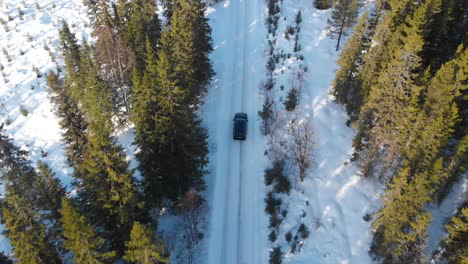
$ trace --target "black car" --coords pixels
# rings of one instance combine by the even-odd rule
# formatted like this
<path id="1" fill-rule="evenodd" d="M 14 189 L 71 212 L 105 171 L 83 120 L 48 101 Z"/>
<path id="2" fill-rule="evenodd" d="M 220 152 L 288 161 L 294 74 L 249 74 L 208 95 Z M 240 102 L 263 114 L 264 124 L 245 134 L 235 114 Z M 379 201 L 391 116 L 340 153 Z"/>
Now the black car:
<path id="1" fill-rule="evenodd" d="M 233 120 L 234 121 L 233 132 L 233 139 L 238 140 L 244 140 L 246 139 L 247 131 L 247 121 L 248 121 L 246 113 L 236 113 Z"/>

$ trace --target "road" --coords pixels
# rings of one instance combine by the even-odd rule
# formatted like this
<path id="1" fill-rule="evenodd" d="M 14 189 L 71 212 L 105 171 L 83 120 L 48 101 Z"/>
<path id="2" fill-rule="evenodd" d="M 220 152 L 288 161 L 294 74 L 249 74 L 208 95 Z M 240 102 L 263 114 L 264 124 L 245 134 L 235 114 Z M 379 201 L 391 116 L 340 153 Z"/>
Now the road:
<path id="1" fill-rule="evenodd" d="M 208 233 L 206 264 L 254 264 L 267 262 L 267 219 L 264 212 L 265 187 L 263 181 L 263 172 L 266 162 L 264 154 L 265 140 L 259 131 L 260 122 L 256 116 L 263 102 L 259 87 L 265 75 L 265 49 L 266 33 L 264 22 L 265 5 L 263 0 L 231 0 L 215 6 L 216 10 L 210 17 L 215 47 L 212 58 L 216 75 L 214 86 L 209 92 L 206 102 L 202 110 L 203 119 L 208 128 L 212 149 L 210 157 L 211 173 L 208 180 L 209 188 L 210 221 Z M 249 115 L 247 141 L 232 141 L 232 118 L 236 112 L 245 112 Z"/>

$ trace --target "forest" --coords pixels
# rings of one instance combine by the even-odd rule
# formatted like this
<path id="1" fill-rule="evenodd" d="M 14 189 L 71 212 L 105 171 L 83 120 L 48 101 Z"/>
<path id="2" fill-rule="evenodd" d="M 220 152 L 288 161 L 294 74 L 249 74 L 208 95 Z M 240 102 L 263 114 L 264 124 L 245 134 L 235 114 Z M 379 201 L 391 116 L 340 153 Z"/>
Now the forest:
<path id="1" fill-rule="evenodd" d="M 0 263 L 54 264 L 59 263 L 171 263 L 174 245 L 166 243 L 157 233 L 160 213 L 168 208 L 182 217 L 182 245 L 188 257 L 179 263 L 195 263 L 194 255 L 204 236 L 204 219 L 208 209 L 203 192 L 207 189 L 211 149 L 208 132 L 199 113 L 216 76 L 211 56 L 215 49 L 207 13 L 210 5 L 218 1 L 190 0 L 85 0 L 92 35 L 79 40 L 73 26 L 64 20 L 59 23 L 59 61 L 56 68 L 44 73 L 48 95 L 61 130 L 61 141 L 73 182 L 65 187 L 48 161 L 48 152 L 41 152 L 41 160 L 34 162 L 26 151 L 4 132 L 9 122 L 0 124 L 0 220 L 12 249 L 12 254 L 0 253 Z M 444 225 L 448 235 L 439 240 L 436 252 L 426 252 L 432 216 L 427 204 L 441 204 L 450 194 L 456 184 L 466 178 L 468 161 L 468 8 L 465 0 L 376 0 L 364 11 L 365 0 L 313 0 L 310 5 L 329 14 L 325 35 L 337 43 L 331 49 L 339 54 L 329 96 L 346 111 L 348 127 L 356 132 L 352 144 L 353 152 L 349 163 L 358 167 L 360 179 L 384 186 L 379 209 L 362 216 L 363 222 L 369 222 L 371 242 L 368 252 L 374 262 L 387 264 L 468 263 L 468 197 L 465 190 L 462 202 Z M 265 155 L 271 164 L 262 171 L 266 190 L 262 205 L 268 218 L 269 263 L 281 264 L 286 257 L 301 251 L 305 240 L 314 236 L 323 223 L 307 221 L 306 212 L 302 211 L 296 226 L 290 228 L 286 220 L 296 206 L 302 209 L 311 206 L 308 199 L 302 204 L 293 204 L 289 197 L 301 192 L 317 166 L 312 157 L 316 155 L 320 139 L 311 124 L 300 120 L 305 88 L 309 84 L 306 49 L 312 43 L 303 43 L 305 20 L 312 15 L 296 9 L 286 32 L 280 32 L 283 0 L 260 0 L 265 3 L 266 50 L 265 80 L 260 86 L 263 104 L 250 120 L 257 118 L 261 124 L 258 132 L 267 139 Z M 124 146 L 118 140 L 118 132 L 127 127 L 132 127 L 137 168 L 133 168 Z M 288 90 L 278 81 L 285 68 L 277 70 L 288 61 L 294 63 Z M 283 52 L 280 42 L 286 38 L 292 50 Z M 44 74 L 34 66 L 38 79 Z M 22 115 L 28 111 L 21 107 Z"/>

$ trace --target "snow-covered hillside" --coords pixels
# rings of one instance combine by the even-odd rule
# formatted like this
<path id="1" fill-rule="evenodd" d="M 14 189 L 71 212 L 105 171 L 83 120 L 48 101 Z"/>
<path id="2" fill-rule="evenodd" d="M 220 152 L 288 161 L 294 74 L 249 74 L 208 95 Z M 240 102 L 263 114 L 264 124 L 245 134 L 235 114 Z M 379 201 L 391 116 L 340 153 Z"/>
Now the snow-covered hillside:
<path id="1" fill-rule="evenodd" d="M 372 236 L 369 230 L 372 223 L 365 218 L 379 210 L 383 185 L 362 178 L 357 167 L 350 163 L 354 131 L 346 125 L 347 116 L 342 106 L 335 104 L 329 92 L 339 54 L 335 50 L 335 40 L 328 39 L 326 27 L 331 10 L 321 11 L 314 8 L 311 0 L 286 0 L 280 4 L 280 16 L 275 45 L 275 53 L 293 54 L 294 40 L 285 38 L 285 31 L 293 24 L 298 11 L 302 13 L 301 29 L 298 34 L 303 58 L 293 55 L 279 61 L 274 72 L 275 82 L 274 93 L 279 115 L 287 115 L 282 104 L 298 69 L 305 69 L 300 103 L 296 109 L 297 117 L 310 123 L 316 134 L 316 147 L 313 154 L 315 166 L 309 171 L 304 181 L 294 180 L 290 194 L 283 197 L 283 204 L 288 211 L 280 227 L 280 235 L 274 244 L 268 240 L 269 220 L 265 210 L 265 198 L 268 188 L 264 181 L 264 171 L 271 163 L 266 154 L 269 139 L 260 133 L 261 121 L 257 113 L 261 110 L 264 98 L 261 87 L 266 78 L 267 47 L 268 43 L 265 22 L 268 11 L 264 0 L 225 0 L 210 7 L 208 13 L 215 50 L 211 57 L 216 75 L 199 113 L 209 133 L 210 156 L 209 174 L 206 178 L 208 187 L 205 194 L 209 205 L 208 221 L 203 246 L 199 253 L 199 260 L 208 264 L 254 264 L 267 263 L 271 249 L 278 244 L 285 255 L 284 263 L 355 263 L 360 264 L 371 263 L 368 251 Z M 4 123 L 5 133 L 15 139 L 15 144 L 28 151 L 33 163 L 42 158 L 52 167 L 64 186 L 71 186 L 70 169 L 66 166 L 60 138 L 60 129 L 47 93 L 45 75 L 60 63 L 58 29 L 64 19 L 79 39 L 88 39 L 91 33 L 86 9 L 81 0 L 2 0 L 0 4 L 0 16 L 2 24 L 0 31 L 1 64 L 0 89 L 0 124 Z M 429 209 L 436 217 L 430 228 L 431 241 L 427 252 L 434 250 L 440 237 L 444 235 L 443 226 L 446 217 L 451 215 L 468 185 L 466 180 L 458 185 L 442 207 L 433 206 Z M 242 142 L 232 140 L 232 118 L 236 112 L 248 113 L 248 139 Z M 297 230 L 299 223 L 304 223 L 310 232 L 309 237 L 301 240 L 301 247 L 294 253 L 290 253 L 291 248 L 284 235 L 291 230 Z M 133 131 L 129 128 L 119 134 L 119 141 L 126 148 L 128 156 L 134 163 L 132 145 Z M 178 229 L 173 216 L 168 216 L 161 223 L 167 229 Z M 11 251 L 7 239 L 0 235 L 0 251 Z M 368 0 L 364 9 L 371 8 L 373 0 Z"/>
<path id="2" fill-rule="evenodd" d="M 61 147 L 60 136 L 60 129 L 52 109 L 46 89 L 45 73 L 54 70 L 57 66 L 56 62 L 61 60 L 58 56 L 58 30 L 63 20 L 67 21 L 77 35 L 77 39 L 88 38 L 90 33 L 88 25 L 87 11 L 80 0 L 43 0 L 39 1 L 29 0 L 20 1 L 14 0 L 0 1 L 0 15 L 2 26 L 0 30 L 0 46 L 2 50 L 0 57 L 2 72 L 0 79 L 0 122 L 5 124 L 5 133 L 13 138 L 16 145 L 29 152 L 31 160 L 36 161 L 43 158 L 52 167 L 65 186 L 69 186 L 71 181 L 69 168 L 65 165 L 65 158 Z M 8 242 L 2 237 L 0 244 L 0 250 L 9 250 Z"/>

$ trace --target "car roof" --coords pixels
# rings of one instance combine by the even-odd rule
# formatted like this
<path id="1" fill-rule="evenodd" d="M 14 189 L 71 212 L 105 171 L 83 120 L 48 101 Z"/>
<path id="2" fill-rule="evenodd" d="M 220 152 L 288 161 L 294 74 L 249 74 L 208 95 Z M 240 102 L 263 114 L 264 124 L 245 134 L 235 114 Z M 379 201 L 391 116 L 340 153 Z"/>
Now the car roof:
<path id="1" fill-rule="evenodd" d="M 234 117 L 234 118 L 238 118 L 247 119 L 247 114 L 242 112 L 238 112 L 240 113 L 236 113 Z"/>

